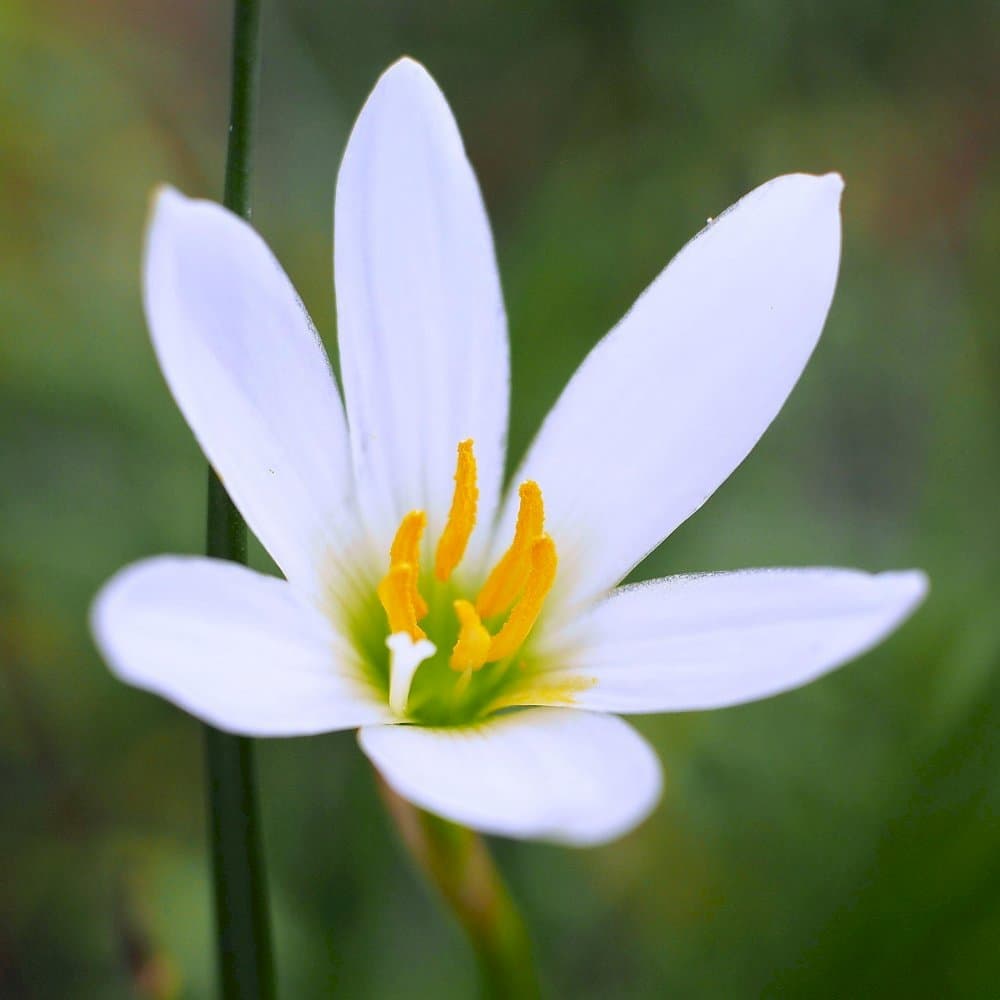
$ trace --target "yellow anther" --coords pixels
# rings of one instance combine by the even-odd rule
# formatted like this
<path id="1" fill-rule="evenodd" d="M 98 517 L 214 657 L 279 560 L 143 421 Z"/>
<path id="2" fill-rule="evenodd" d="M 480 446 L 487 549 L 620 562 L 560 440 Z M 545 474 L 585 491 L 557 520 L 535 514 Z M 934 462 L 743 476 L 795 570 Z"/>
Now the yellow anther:
<path id="1" fill-rule="evenodd" d="M 409 563 L 399 563 L 392 566 L 377 587 L 377 594 L 388 618 L 390 633 L 407 632 L 415 642 L 427 637 L 417 623 L 417 614 L 414 601 L 416 590 L 416 567 Z"/>
<path id="2" fill-rule="evenodd" d="M 544 507 L 541 491 L 536 482 L 526 481 L 519 487 L 519 507 L 513 541 L 488 577 L 476 601 L 476 608 L 481 617 L 487 618 L 501 613 L 511 606 L 524 586 L 531 569 L 531 555 L 532 547 L 542 534 L 544 522 Z"/>
<path id="3" fill-rule="evenodd" d="M 476 522 L 478 494 L 476 463 L 473 451 L 473 441 L 469 439 L 459 443 L 453 500 L 447 521 L 437 546 L 435 564 L 435 577 L 441 581 L 447 581 L 455 567 L 460 563 Z"/>
<path id="4" fill-rule="evenodd" d="M 450 658 L 450 666 L 455 671 L 474 671 L 483 666 L 486 661 L 492 640 L 488 631 L 483 625 L 473 605 L 467 600 L 457 599 L 453 605 L 460 624 L 460 632 Z"/>
<path id="5" fill-rule="evenodd" d="M 407 514 L 403 519 L 391 545 L 390 552 L 390 564 L 409 563 L 415 565 L 419 562 L 420 540 L 426 524 L 426 516 L 423 511 L 415 510 Z"/>
<path id="6" fill-rule="evenodd" d="M 520 649 L 534 626 L 555 579 L 558 561 L 554 541 L 544 533 L 544 508 L 541 492 L 537 484 L 528 480 L 519 489 L 520 500 L 513 541 L 488 578 L 475 604 L 462 598 L 452 601 L 459 628 L 448 664 L 461 675 L 455 691 L 460 691 L 485 664 L 510 658 Z M 427 522 L 425 512 L 414 509 L 403 518 L 390 547 L 388 571 L 377 587 L 377 594 L 388 619 L 391 649 L 400 663 L 416 666 L 422 660 L 403 657 L 391 646 L 392 638 L 406 633 L 415 644 L 427 638 L 419 623 L 428 613 L 428 605 L 419 590 L 421 545 Z M 462 559 L 476 521 L 478 500 L 477 471 L 472 439 L 459 443 L 452 505 L 435 553 L 434 575 L 439 582 L 446 582 Z M 405 709 L 407 691 L 398 672 L 394 709 L 401 714 Z M 484 623 L 485 618 L 507 612 L 507 619 L 494 637 Z M 403 653 L 410 652 L 403 639 L 399 639 Z M 425 641 L 432 654 L 435 648 Z"/>
<path id="7" fill-rule="evenodd" d="M 530 551 L 530 567 L 523 593 L 511 611 L 503 626 L 491 642 L 487 657 L 488 662 L 504 659 L 516 652 L 528 636 L 540 613 L 545 599 L 555 580 L 558 561 L 554 542 L 550 536 L 544 534 L 532 544 Z"/>
<path id="8" fill-rule="evenodd" d="M 413 591 L 411 596 L 417 621 L 421 619 L 428 613 L 428 607 L 419 591 L 418 585 L 420 545 L 421 539 L 426 523 L 426 516 L 423 511 L 415 510 L 407 514 L 401 522 L 390 548 L 390 568 L 407 563 L 413 568 Z"/>

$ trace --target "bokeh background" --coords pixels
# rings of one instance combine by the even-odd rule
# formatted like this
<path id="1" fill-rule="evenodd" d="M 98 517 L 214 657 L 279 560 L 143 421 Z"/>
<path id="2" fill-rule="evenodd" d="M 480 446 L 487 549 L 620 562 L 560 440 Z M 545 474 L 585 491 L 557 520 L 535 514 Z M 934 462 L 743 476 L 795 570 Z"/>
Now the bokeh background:
<path id="1" fill-rule="evenodd" d="M 494 849 L 526 911 L 552 997 L 995 997 L 1000 979 L 1000 571 L 997 251 L 1000 235 L 996 116 L 997 14 L 989 0 L 725 0 L 721 2 L 347 3 L 267 1 L 255 221 L 289 271 L 332 348 L 331 212 L 334 177 L 349 125 L 380 70 L 404 51 L 424 60 L 453 102 L 495 226 L 513 341 L 513 455 L 516 459 L 572 369 L 704 219 L 777 172 L 840 170 L 846 178 L 844 259 L 838 291 L 822 343 L 793 397 L 751 458 L 639 574 L 763 565 L 828 564 L 927 568 L 934 592 L 917 617 L 875 653 L 806 689 L 738 710 L 639 720 L 666 765 L 664 803 L 642 828 L 616 844 L 587 852 L 498 841 Z M 186 0 L 6 0 L 0 7 L 0 997 L 210 997 L 213 984 L 199 726 L 165 703 L 114 682 L 89 643 L 85 613 L 96 587 L 121 564 L 152 553 L 201 549 L 205 476 L 200 455 L 158 375 L 141 316 L 138 259 L 149 191 L 161 180 L 210 198 L 222 191 L 230 5 Z M 263 744 L 259 754 L 283 996 L 462 997 L 475 991 L 475 969 L 462 937 L 402 855 L 351 734 Z"/>

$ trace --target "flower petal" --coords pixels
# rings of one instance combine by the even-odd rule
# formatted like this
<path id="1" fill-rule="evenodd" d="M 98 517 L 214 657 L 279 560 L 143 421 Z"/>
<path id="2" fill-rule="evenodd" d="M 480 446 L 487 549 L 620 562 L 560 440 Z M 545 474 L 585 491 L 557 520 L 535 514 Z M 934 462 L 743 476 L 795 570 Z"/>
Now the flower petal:
<path id="1" fill-rule="evenodd" d="M 537 480 L 545 496 L 547 527 L 561 552 L 560 592 L 566 608 L 608 590 L 707 499 L 745 457 L 781 408 L 817 341 L 832 298 L 840 252 L 839 176 L 789 175 L 757 188 L 707 227 L 676 256 L 613 331 L 589 354 L 546 420 L 515 481 Z M 517 497 L 512 495 L 505 506 L 503 539 L 513 523 Z"/>
<path id="2" fill-rule="evenodd" d="M 128 683 L 155 692 L 216 727 L 236 733 L 261 736 L 294 736 L 342 729 L 392 719 L 384 700 L 366 685 L 351 662 L 345 646 L 320 613 L 299 599 L 288 583 L 227 562 L 194 557 L 158 557 L 121 570 L 100 592 L 92 609 L 92 627 L 97 644 L 116 674 Z"/>
<path id="3" fill-rule="evenodd" d="M 259 236 L 241 219 L 214 203 L 188 199 L 169 188 L 158 195 L 146 240 L 144 301 L 154 346 L 169 387 L 193 432 L 250 526 L 290 580 L 313 587 L 331 551 L 341 551 L 357 529 L 351 501 L 352 485 L 344 414 L 325 352 L 287 276 Z"/>
<path id="4" fill-rule="evenodd" d="M 348 143 L 337 184 L 335 216 L 335 266 L 341 367 L 362 513 L 376 539 L 390 540 L 403 515 L 415 508 L 428 511 L 427 545 L 438 539 L 450 505 L 458 442 L 474 438 L 480 478 L 479 523 L 491 525 L 496 509 L 503 467 L 508 407 L 509 364 L 505 314 L 488 219 L 454 119 L 442 93 L 421 65 L 403 58 L 381 77 L 362 111 Z"/>
<path id="5" fill-rule="evenodd" d="M 873 575 L 854 570 L 817 568 L 758 570 L 669 578 L 619 589 L 556 639 L 547 655 L 565 660 L 568 669 L 553 672 L 551 682 L 582 676 L 593 682 L 574 696 L 581 708 L 629 713 L 712 709 L 760 699 L 803 685 L 871 648 L 896 628 L 918 605 L 927 591 L 927 578 L 919 571 L 892 572 Z"/>
<path id="6" fill-rule="evenodd" d="M 360 731 L 360 744 L 390 786 L 398 793 L 424 809 L 484 832 L 519 838 L 546 840 L 582 846 L 607 842 L 627 832 L 646 817 L 660 796 L 661 776 L 658 760 L 648 744 L 626 723 L 615 717 L 561 709 L 533 709 L 494 717 L 477 727 L 434 729 L 413 726 L 367 727 Z"/>

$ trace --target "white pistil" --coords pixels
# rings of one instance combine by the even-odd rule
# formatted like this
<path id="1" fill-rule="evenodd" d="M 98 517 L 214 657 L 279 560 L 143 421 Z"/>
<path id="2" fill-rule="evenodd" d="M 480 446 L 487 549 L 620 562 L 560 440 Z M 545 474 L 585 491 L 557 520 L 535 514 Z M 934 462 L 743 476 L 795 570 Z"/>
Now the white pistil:
<path id="1" fill-rule="evenodd" d="M 420 664 L 436 653 L 436 646 L 426 638 L 415 641 L 407 632 L 397 632 L 387 637 L 386 644 L 390 651 L 390 670 L 389 703 L 391 709 L 398 716 L 404 716 L 413 677 Z"/>

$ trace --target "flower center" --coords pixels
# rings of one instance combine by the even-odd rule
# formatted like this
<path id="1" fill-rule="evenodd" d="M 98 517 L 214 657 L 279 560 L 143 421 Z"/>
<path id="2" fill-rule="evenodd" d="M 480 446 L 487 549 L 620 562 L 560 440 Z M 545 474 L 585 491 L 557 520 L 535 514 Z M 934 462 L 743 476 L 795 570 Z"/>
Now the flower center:
<path id="1" fill-rule="evenodd" d="M 389 675 L 389 705 L 400 715 L 407 714 L 411 690 L 418 669 L 426 660 L 436 678 L 422 685 L 423 716 L 446 716 L 442 705 L 468 699 L 476 675 L 489 673 L 489 681 L 477 685 L 480 696 L 498 691 L 514 658 L 529 637 L 555 579 L 558 558 L 553 540 L 543 531 L 544 507 L 540 487 L 530 480 L 519 487 L 520 502 L 513 540 L 472 600 L 457 589 L 451 576 L 462 561 L 476 522 L 478 499 L 477 471 L 472 439 L 459 443 L 454 493 L 448 518 L 436 546 L 432 573 L 421 571 L 420 552 L 427 519 L 424 511 L 411 511 L 402 520 L 390 548 L 388 570 L 377 587 L 377 595 L 388 620 L 390 660 Z M 437 652 L 450 648 L 446 672 L 433 668 Z"/>

